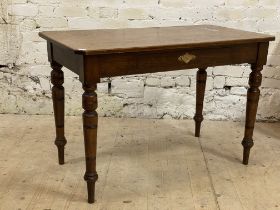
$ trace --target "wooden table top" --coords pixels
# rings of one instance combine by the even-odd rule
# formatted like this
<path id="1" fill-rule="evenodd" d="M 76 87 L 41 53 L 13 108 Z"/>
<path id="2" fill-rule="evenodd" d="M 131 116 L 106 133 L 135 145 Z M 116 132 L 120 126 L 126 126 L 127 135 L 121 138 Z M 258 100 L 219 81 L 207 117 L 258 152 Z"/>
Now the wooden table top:
<path id="1" fill-rule="evenodd" d="M 210 25 L 195 25 L 191 26 L 158 27 L 148 28 L 138 28 L 116 29 L 81 30 L 63 31 L 50 31 L 40 32 L 39 36 L 49 41 L 74 51 L 75 53 L 88 55 L 99 54 L 117 53 L 130 52 L 149 51 L 163 49 L 194 48 L 219 46 L 226 45 L 234 45 L 258 42 L 266 42 L 275 40 L 274 36 L 245 31 Z"/>

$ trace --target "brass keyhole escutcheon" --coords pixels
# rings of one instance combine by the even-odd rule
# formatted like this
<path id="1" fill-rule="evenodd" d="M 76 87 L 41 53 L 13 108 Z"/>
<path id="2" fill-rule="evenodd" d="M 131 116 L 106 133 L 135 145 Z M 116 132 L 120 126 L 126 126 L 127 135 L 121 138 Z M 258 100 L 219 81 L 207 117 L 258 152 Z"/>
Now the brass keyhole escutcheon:
<path id="1" fill-rule="evenodd" d="M 180 56 L 178 59 L 178 60 L 187 64 L 191 61 L 197 58 L 196 57 L 196 56 L 189 53 L 185 53 L 185 54 Z"/>

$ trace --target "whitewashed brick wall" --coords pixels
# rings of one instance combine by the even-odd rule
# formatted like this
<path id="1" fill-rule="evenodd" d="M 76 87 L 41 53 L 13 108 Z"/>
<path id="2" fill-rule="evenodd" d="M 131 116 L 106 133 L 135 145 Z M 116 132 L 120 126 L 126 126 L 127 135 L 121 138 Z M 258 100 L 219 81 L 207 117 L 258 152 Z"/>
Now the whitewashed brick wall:
<path id="1" fill-rule="evenodd" d="M 52 114 L 52 108 L 49 76 L 51 70 L 47 61 L 46 42 L 38 37 L 38 32 L 45 30 L 115 28 L 182 25 L 197 24 L 214 24 L 276 35 L 277 39 L 270 47 L 268 63 L 263 72 L 264 77 L 262 87 L 258 115 L 258 120 L 280 120 L 280 0 L 160 0 L 22 0 L 1 0 L 0 5 L 0 68 L 0 113 Z M 190 70 L 111 78 L 112 90 L 108 92 L 108 78 L 98 85 L 99 101 L 99 114 L 105 116 L 119 116 L 157 118 L 192 118 L 195 110 L 195 79 L 196 69 Z M 248 77 L 250 70 L 248 65 L 208 68 L 207 92 L 205 100 L 205 117 L 209 119 L 230 119 L 243 120 L 245 115 L 246 92 Z M 75 74 L 65 68 L 66 112 L 71 115 L 80 115 L 82 111 L 81 106 L 81 85 Z"/>

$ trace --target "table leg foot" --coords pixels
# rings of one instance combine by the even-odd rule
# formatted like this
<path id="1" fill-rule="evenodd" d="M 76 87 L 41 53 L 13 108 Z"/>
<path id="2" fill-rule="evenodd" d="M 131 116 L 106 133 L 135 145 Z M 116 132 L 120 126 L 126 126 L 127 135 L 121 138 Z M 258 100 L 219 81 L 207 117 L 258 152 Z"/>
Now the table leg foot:
<path id="1" fill-rule="evenodd" d="M 88 203 L 90 203 L 90 204 L 94 203 L 95 199 L 95 183 L 91 182 L 87 182 L 88 196 Z"/>
<path id="2" fill-rule="evenodd" d="M 197 121 L 195 123 L 195 137 L 200 137 L 200 136 L 201 122 Z"/>
<path id="3" fill-rule="evenodd" d="M 98 177 L 98 175 L 97 174 L 93 174 L 91 177 L 87 177 L 85 174 L 85 181 L 87 181 L 87 185 L 88 197 L 88 203 L 94 203 L 95 201 L 95 182 L 97 181 Z"/>
<path id="4" fill-rule="evenodd" d="M 250 153 L 250 149 L 252 148 L 254 144 L 252 138 L 251 140 L 245 139 L 243 139 L 242 144 L 244 149 L 243 150 L 243 163 L 244 165 L 248 165 L 249 157 Z"/>
<path id="5" fill-rule="evenodd" d="M 84 91 L 83 98 L 83 106 L 84 110 L 83 117 L 84 142 L 85 146 L 86 166 L 86 172 L 84 178 L 87 182 L 88 194 L 88 203 L 94 203 L 95 187 L 95 183 L 98 178 L 96 171 L 96 163 L 97 141 L 97 131 L 98 119 L 98 115 L 96 111 L 97 107 L 97 95 L 95 91 L 96 89 L 96 84 L 90 86 L 85 84 L 83 87 Z"/>
<path id="6" fill-rule="evenodd" d="M 63 85 L 64 81 L 64 75 L 62 69 L 61 71 L 62 66 L 56 62 L 52 62 L 51 65 L 52 69 L 53 69 L 51 73 L 51 81 L 53 85 L 52 90 L 52 94 L 53 106 L 55 121 L 56 130 L 56 134 L 55 145 L 57 146 L 58 150 L 58 155 L 59 163 L 60 165 L 64 164 L 64 148 L 67 142 L 64 132 L 64 120 L 65 112 L 64 103 L 65 93 Z"/>
<path id="7" fill-rule="evenodd" d="M 202 68 L 198 70 L 197 75 L 196 94 L 196 112 L 194 117 L 195 123 L 195 137 L 199 137 L 200 135 L 201 123 L 203 120 L 203 114 L 202 116 L 203 108 L 203 104 L 205 92 L 205 88 L 206 84 L 207 76 L 206 68 Z"/>
<path id="8" fill-rule="evenodd" d="M 58 153 L 58 157 L 59 165 L 63 165 L 65 163 L 64 158 L 64 147 L 65 149 L 64 145 L 66 144 L 66 138 L 65 141 L 60 141 L 58 142 L 59 141 L 55 141 L 56 147 L 57 145 Z M 62 145 L 58 145 L 60 144 L 60 142 L 62 143 Z"/>

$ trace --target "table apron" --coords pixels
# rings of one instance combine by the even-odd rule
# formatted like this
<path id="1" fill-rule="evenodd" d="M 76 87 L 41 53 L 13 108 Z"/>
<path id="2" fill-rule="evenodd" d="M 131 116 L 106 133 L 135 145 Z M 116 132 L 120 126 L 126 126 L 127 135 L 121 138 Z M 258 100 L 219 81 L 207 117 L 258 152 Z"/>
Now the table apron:
<path id="1" fill-rule="evenodd" d="M 202 68 L 216 66 L 236 64 L 247 63 L 251 64 L 256 62 L 258 50 L 258 44 L 254 43 L 255 44 L 249 44 L 229 47 L 215 48 L 195 49 L 191 50 L 187 49 L 183 49 L 170 51 L 153 52 L 123 53 L 117 54 L 95 55 L 96 59 L 91 59 L 94 61 L 98 60 L 99 77 L 106 77 L 127 75 L 148 73 L 169 71 L 186 69 L 197 68 Z"/>
<path id="2" fill-rule="evenodd" d="M 150 73 L 196 68 L 203 68 L 215 66 L 249 63 L 249 64 L 256 63 L 258 53 L 259 45 L 258 43 L 211 48 L 166 50 L 160 51 L 136 52 L 92 55 L 84 55 L 76 54 L 71 50 L 50 43 L 48 44 L 49 60 L 50 62 L 55 61 L 81 76 L 79 77 L 82 82 L 85 74 L 94 75 L 99 78 L 128 75 Z"/>
<path id="3" fill-rule="evenodd" d="M 83 72 L 84 66 L 84 57 L 81 55 L 75 54 L 74 51 L 60 46 L 53 43 L 48 43 L 48 59 L 50 62 L 54 61 L 69 69 L 73 72 L 79 75 Z"/>

